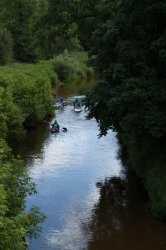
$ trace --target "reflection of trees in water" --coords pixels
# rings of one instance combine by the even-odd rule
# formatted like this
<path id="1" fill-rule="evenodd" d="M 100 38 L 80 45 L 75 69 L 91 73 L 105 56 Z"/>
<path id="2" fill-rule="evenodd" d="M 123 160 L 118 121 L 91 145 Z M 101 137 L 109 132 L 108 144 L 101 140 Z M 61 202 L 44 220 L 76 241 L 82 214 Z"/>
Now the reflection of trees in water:
<path id="1" fill-rule="evenodd" d="M 121 218 L 123 209 L 127 206 L 127 199 L 126 195 L 127 189 L 127 183 L 119 178 L 114 177 L 110 179 L 106 179 L 104 183 L 100 182 L 96 184 L 97 186 L 100 190 L 100 198 L 98 204 L 95 205 L 90 223 L 84 227 L 87 233 L 91 235 L 92 241 L 89 242 L 89 248 L 87 249 L 95 249 L 95 247 L 106 247 L 105 243 L 106 243 L 108 239 L 112 238 L 114 233 L 117 231 L 122 230 Z M 100 246 L 100 239 L 102 242 L 102 246 Z"/>
<path id="2" fill-rule="evenodd" d="M 165 249 L 166 240 L 163 244 L 164 235 L 164 231 L 162 231 L 160 227 L 162 225 L 157 226 L 156 222 L 146 214 L 142 208 L 143 203 L 142 198 L 142 191 L 137 191 L 139 190 L 137 184 L 131 188 L 130 183 L 129 185 L 130 180 L 123 180 L 117 177 L 113 177 L 102 182 L 97 183 L 97 186 L 100 190 L 100 198 L 98 202 L 95 206 L 92 212 L 92 215 L 88 223 L 82 225 L 85 233 L 89 237 L 88 246 L 87 250 L 109 250 L 113 249 L 124 250 L 128 250 L 161 249 Z M 160 245 L 158 237 L 159 237 L 160 231 L 161 230 L 162 239 L 160 248 L 156 248 L 156 246 Z M 132 177 L 132 182 L 136 181 Z M 153 229 L 150 227 L 153 225 Z"/>
<path id="3" fill-rule="evenodd" d="M 93 79 L 94 78 L 86 80 L 78 81 L 75 82 L 73 81 L 69 84 L 58 86 L 56 88 L 56 95 L 58 96 L 62 96 L 66 98 L 70 97 L 68 96 L 77 95 L 81 95 L 85 94 L 88 90 L 96 84 L 96 80 L 95 78 Z"/>
<path id="4" fill-rule="evenodd" d="M 36 157 L 40 155 L 41 157 L 43 149 L 43 148 L 46 142 L 46 139 L 49 137 L 50 133 L 49 126 L 49 122 L 44 122 L 41 126 L 36 129 L 34 129 L 27 131 L 26 135 L 22 140 L 15 142 L 11 143 L 11 146 L 13 150 L 14 155 L 20 155 L 22 160 L 23 159 L 26 163 L 28 159 L 29 164 L 33 155 L 34 156 Z"/>

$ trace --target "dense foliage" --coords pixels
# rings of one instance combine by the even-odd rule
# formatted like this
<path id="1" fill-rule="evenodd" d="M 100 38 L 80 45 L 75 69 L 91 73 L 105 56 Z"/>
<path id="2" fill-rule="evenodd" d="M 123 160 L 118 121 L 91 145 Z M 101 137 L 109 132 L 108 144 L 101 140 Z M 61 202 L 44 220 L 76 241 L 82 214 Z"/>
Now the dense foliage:
<path id="1" fill-rule="evenodd" d="M 51 88 L 51 83 L 55 82 L 57 78 L 56 74 L 51 68 L 51 63 L 43 61 L 35 65 L 27 64 L 23 65 L 19 64 L 14 64 L 0 68 L 0 111 L 1 121 L 0 125 L 1 133 L 1 138 L 5 138 L 11 136 L 17 135 L 21 132 L 24 127 L 35 126 L 39 123 L 49 114 L 51 114 L 52 109 Z"/>
<path id="2" fill-rule="evenodd" d="M 51 85 L 58 81 L 65 83 L 70 80 L 75 81 L 93 76 L 93 70 L 89 67 L 85 66 L 87 59 L 84 53 L 73 53 L 73 50 L 89 50 L 90 61 L 95 68 L 100 80 L 97 86 L 88 94 L 87 103 L 89 110 L 89 118 L 95 117 L 100 127 L 100 135 L 106 135 L 108 130 L 112 128 L 118 132 L 118 137 L 121 144 L 121 150 L 127 155 L 126 160 L 127 165 L 133 168 L 137 175 L 142 179 L 151 201 L 151 211 L 159 217 L 166 218 L 166 153 L 166 90 L 165 86 L 166 70 L 166 4 L 164 0 L 64 0 L 0 0 L 0 65 L 0 96 L 0 139 L 8 139 L 12 136 L 18 136 L 26 127 L 35 126 L 42 121 L 44 117 L 51 113 Z M 23 213 L 24 199 L 29 192 L 33 194 L 34 188 L 23 168 L 21 162 L 13 158 L 5 142 L 0 140 L 0 249 L 26 249 L 25 236 L 36 236 L 37 223 L 44 219 L 35 208 L 28 213 Z M 53 61 L 43 61 L 36 63 L 41 59 L 49 59 Z M 16 62 L 33 63 L 37 64 L 20 64 Z"/>
<path id="3" fill-rule="evenodd" d="M 65 26 L 68 19 L 68 13 L 70 12 L 65 12 L 66 6 L 67 8 L 69 4 L 66 5 L 66 1 L 36 0 L 0 0 L 0 39 L 1 37 L 1 29 L 6 30 L 3 33 L 2 41 L 0 44 L 0 64 L 8 62 L 3 60 L 4 56 L 3 55 L 7 50 L 11 57 L 13 54 L 13 59 L 22 62 L 36 62 L 40 59 L 46 59 L 53 58 L 53 56 L 63 52 L 65 49 L 72 50 L 76 49 L 77 50 L 82 48 L 76 32 L 78 29 L 77 24 L 73 22 L 67 27 Z M 8 51 L 12 51 L 10 55 Z M 6 43 L 3 43 L 5 39 Z M 6 46 L 8 48 L 6 51 Z"/>
<path id="4" fill-rule="evenodd" d="M 164 0 L 141 1 L 133 0 L 132 1 L 125 0 L 121 1 L 117 1 L 116 5 L 110 0 L 110 6 L 114 5 L 114 10 L 98 27 L 93 34 L 94 46 L 91 50 L 93 63 L 100 74 L 101 80 L 97 87 L 89 94 L 88 101 L 88 105 L 90 110 L 89 117 L 95 117 L 100 125 L 101 135 L 105 135 L 110 127 L 119 132 L 120 141 L 128 154 L 128 165 L 133 167 L 137 174 L 143 179 L 151 200 L 151 208 L 154 214 L 166 218 L 166 184 L 165 151 L 166 147 L 165 143 L 166 133 L 166 89 L 165 85 L 166 75 L 166 33 L 165 29 L 166 21 L 165 17 L 166 13 L 166 5 Z"/>
<path id="5" fill-rule="evenodd" d="M 26 62 L 34 62 L 36 61 L 38 56 L 37 53 L 38 53 L 37 38 L 35 34 L 35 25 L 37 21 L 37 1 L 31 0 L 18 0 L 14 1 L 8 0 L 0 0 L 0 19 L 1 23 L 8 31 L 12 35 L 13 43 L 13 50 L 14 58 L 19 61 Z"/>
<path id="6" fill-rule="evenodd" d="M 13 54 L 13 42 L 12 37 L 10 33 L 6 28 L 2 27 L 0 27 L 0 64 L 4 65 L 10 62 L 11 60 L 12 62 Z"/>
<path id="7" fill-rule="evenodd" d="M 0 244 L 0 249 L 2 250 L 6 249 L 21 250 L 27 249 L 27 243 L 26 238 L 28 237 L 30 239 L 37 236 L 38 232 L 40 232 L 40 228 L 37 223 L 44 221 L 45 216 L 39 212 L 38 208 L 33 207 L 29 212 L 22 212 L 25 204 L 25 199 L 28 194 L 30 195 L 36 192 L 35 187 L 28 176 L 24 167 L 21 161 L 13 157 L 8 147 L 4 141 L 0 139 Z"/>
<path id="8" fill-rule="evenodd" d="M 39 209 L 34 207 L 28 212 L 23 212 L 26 196 L 35 193 L 35 186 L 31 181 L 22 162 L 18 159 L 14 159 L 8 147 L 2 138 L 10 139 L 19 135 L 23 132 L 23 129 L 29 126 L 33 126 L 42 121 L 51 111 L 51 85 L 57 78 L 53 70 L 51 70 L 51 63 L 47 62 L 41 62 L 35 65 L 27 64 L 13 64 L 6 66 L 0 67 L 0 151 L 0 249 L 4 250 L 5 249 L 21 250 L 28 249 L 27 240 L 37 236 L 41 229 L 38 225 L 38 223 L 44 221 L 45 216 L 39 212 Z"/>
<path id="9" fill-rule="evenodd" d="M 61 54 L 60 54 L 52 60 L 52 63 L 54 71 L 56 72 L 59 80 L 64 83 L 65 82 L 69 82 L 73 81 L 80 82 L 81 80 L 85 80 L 93 78 L 94 75 L 93 68 L 87 66 L 87 59 L 88 61 L 87 53 L 82 52 L 68 53 L 68 51 L 66 50 Z"/>

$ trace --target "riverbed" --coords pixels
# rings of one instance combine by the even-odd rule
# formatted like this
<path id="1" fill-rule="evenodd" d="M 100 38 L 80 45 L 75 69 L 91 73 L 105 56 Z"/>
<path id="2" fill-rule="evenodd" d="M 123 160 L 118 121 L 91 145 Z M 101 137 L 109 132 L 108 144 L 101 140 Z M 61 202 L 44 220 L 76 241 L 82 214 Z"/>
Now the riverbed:
<path id="1" fill-rule="evenodd" d="M 116 137 L 116 133 L 110 130 L 106 137 L 98 138 L 99 133 L 97 124 L 95 120 L 87 120 L 85 109 L 80 113 L 75 113 L 72 106 L 68 105 L 64 109 L 60 109 L 55 112 L 57 120 L 61 127 L 66 127 L 68 132 L 63 132 L 61 128 L 59 133 L 51 134 L 49 121 L 45 121 L 42 127 L 37 130 L 28 132 L 27 136 L 21 144 L 17 146 L 16 151 L 24 158 L 30 176 L 36 184 L 37 188 L 38 194 L 27 198 L 26 210 L 34 205 L 40 207 L 41 211 L 46 214 L 47 218 L 42 224 L 42 232 L 38 238 L 33 240 L 29 246 L 29 250 L 118 250 L 166 250 L 166 225 L 154 219 L 146 213 L 144 196 L 135 181 L 128 176 L 118 156 L 119 148 Z"/>

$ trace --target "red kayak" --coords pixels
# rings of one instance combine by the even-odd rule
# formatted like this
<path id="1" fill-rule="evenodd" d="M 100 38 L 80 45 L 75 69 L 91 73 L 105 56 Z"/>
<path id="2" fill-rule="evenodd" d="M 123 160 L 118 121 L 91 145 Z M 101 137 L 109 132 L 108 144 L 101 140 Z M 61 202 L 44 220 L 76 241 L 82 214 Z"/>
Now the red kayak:
<path id="1" fill-rule="evenodd" d="M 54 128 L 51 128 L 51 133 L 59 132 L 60 128 L 58 127 Z"/>

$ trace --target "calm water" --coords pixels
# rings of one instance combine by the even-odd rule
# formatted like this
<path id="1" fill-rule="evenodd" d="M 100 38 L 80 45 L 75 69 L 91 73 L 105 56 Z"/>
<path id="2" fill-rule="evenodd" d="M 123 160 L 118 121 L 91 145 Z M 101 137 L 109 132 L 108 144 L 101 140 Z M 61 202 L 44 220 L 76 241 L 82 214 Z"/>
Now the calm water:
<path id="1" fill-rule="evenodd" d="M 138 191 L 137 186 L 134 179 L 125 175 L 120 161 L 117 157 L 118 150 L 118 146 L 115 132 L 109 131 L 108 136 L 98 139 L 98 128 L 95 120 L 86 120 L 84 111 L 78 114 L 74 113 L 72 106 L 67 106 L 62 110 L 57 111 L 56 118 L 62 127 L 67 127 L 69 131 L 56 134 L 49 133 L 49 123 L 46 122 L 38 131 L 33 131 L 29 132 L 25 141 L 18 146 L 16 151 L 26 160 L 26 164 L 30 175 L 33 179 L 37 186 L 38 194 L 27 198 L 27 209 L 34 205 L 39 206 L 42 212 L 46 213 L 47 218 L 42 225 L 43 231 L 39 238 L 32 241 L 28 250 L 118 250 L 166 250 L 166 225 L 159 222 L 153 219 L 144 212 L 143 205 L 142 193 Z"/>

